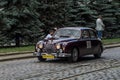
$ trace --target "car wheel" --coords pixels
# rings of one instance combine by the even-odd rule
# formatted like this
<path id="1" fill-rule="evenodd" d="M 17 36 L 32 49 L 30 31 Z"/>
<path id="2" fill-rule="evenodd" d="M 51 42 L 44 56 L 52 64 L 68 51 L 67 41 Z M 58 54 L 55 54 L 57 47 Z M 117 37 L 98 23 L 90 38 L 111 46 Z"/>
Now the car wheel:
<path id="1" fill-rule="evenodd" d="M 71 62 L 76 62 L 77 61 L 79 57 L 79 53 L 77 48 L 74 48 L 71 52 L 71 57 L 70 57 L 67 59 Z"/>
<path id="2" fill-rule="evenodd" d="M 47 59 L 43 59 L 42 56 L 37 56 L 38 60 L 41 61 L 45 61 Z"/>
<path id="3" fill-rule="evenodd" d="M 96 54 L 94 54 L 95 59 L 96 58 L 100 58 L 102 53 L 102 49 L 99 45 L 99 48 Z"/>

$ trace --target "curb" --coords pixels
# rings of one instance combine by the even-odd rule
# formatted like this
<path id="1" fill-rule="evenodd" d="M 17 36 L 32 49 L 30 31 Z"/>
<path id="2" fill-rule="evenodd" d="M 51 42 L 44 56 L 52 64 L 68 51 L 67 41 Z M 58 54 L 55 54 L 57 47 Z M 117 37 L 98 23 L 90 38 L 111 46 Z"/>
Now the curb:
<path id="1" fill-rule="evenodd" d="M 21 57 L 11 57 L 11 58 L 0 59 L 1 62 L 3 62 L 3 61 L 17 60 L 18 59 L 20 60 L 21 59 L 35 58 L 36 56 L 33 55 L 27 55 L 27 54 L 30 54 L 33 53 L 33 51 L 25 51 L 25 52 L 15 52 L 13 53 L 11 52 L 11 53 L 6 53 L 6 54 L 5 53 L 4 54 L 3 53 L 2 54 L 0 54 L 0 57 L 6 57 L 6 56 L 10 56 L 11 55 L 11 56 L 20 55 L 24 54 L 24 56 L 21 56 Z M 104 47 L 104 51 L 105 49 L 110 49 L 110 48 L 120 47 L 120 43 L 117 44 L 105 45 L 103 46 Z M 25 55 L 26 54 L 26 55 Z M 26 56 L 27 55 L 27 56 Z"/>
<path id="2" fill-rule="evenodd" d="M 17 60 L 24 59 L 35 58 L 35 56 L 25 56 L 21 57 L 11 58 L 4 59 L 1 59 L 0 62 L 7 61 L 15 60 L 19 59 Z"/>
<path id="3" fill-rule="evenodd" d="M 4 53 L 0 53 L 0 56 L 6 56 L 11 55 L 15 55 L 18 54 L 16 55 L 22 54 L 26 54 L 33 53 L 33 51 L 27 51 L 23 52 L 16 52 Z"/>
<path id="4" fill-rule="evenodd" d="M 116 44 L 104 45 L 104 49 L 108 49 L 118 47 L 120 47 L 120 43 Z"/>

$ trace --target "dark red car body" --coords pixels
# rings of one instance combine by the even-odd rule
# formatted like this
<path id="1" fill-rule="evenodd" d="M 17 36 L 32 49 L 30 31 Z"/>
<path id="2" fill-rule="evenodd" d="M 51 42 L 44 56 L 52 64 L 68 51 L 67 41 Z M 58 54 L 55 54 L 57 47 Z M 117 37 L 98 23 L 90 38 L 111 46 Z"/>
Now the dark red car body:
<path id="1" fill-rule="evenodd" d="M 49 59 L 60 58 L 64 58 L 64 57 L 68 58 L 69 61 L 74 61 L 74 62 L 78 60 L 78 58 L 85 55 L 89 55 L 92 54 L 97 58 L 101 57 L 101 55 L 103 51 L 103 46 L 101 40 L 97 37 L 96 32 L 96 31 L 90 28 L 82 27 L 64 27 L 66 28 L 62 28 L 58 29 L 54 34 L 53 37 L 47 40 L 43 40 L 38 42 L 36 45 L 34 55 L 36 55 L 39 60 L 41 61 L 51 58 Z"/>

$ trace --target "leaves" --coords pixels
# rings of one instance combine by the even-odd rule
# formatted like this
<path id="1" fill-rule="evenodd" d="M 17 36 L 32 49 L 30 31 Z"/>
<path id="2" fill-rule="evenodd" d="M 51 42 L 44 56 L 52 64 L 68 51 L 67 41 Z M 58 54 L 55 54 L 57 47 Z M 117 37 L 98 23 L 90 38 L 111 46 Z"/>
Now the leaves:
<path id="1" fill-rule="evenodd" d="M 1 38 L 0 43 L 4 42 L 5 38 L 7 40 L 11 40 L 15 39 L 16 35 L 17 34 L 19 33 L 21 38 L 25 41 L 30 42 L 35 42 L 38 40 L 43 38 L 49 31 L 51 29 L 55 27 L 59 27 L 72 26 L 85 26 L 95 28 L 95 22 L 98 15 L 101 14 L 103 15 L 103 19 L 106 26 L 106 34 L 108 31 L 111 35 L 111 33 L 109 30 L 109 26 L 120 25 L 120 1 L 118 0 L 110 2 L 109 2 L 106 0 L 0 0 L 0 25 L 1 29 L 0 30 L 0 36 Z M 116 33 L 119 33 L 119 27 L 117 26 L 115 26 L 117 29 Z M 111 29 L 115 29 L 113 28 L 111 27 Z"/>

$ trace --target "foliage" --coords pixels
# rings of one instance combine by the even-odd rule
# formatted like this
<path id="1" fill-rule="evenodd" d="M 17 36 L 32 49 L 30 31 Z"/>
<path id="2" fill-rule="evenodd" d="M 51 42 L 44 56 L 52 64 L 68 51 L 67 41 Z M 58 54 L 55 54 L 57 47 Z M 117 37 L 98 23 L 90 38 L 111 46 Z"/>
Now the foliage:
<path id="1" fill-rule="evenodd" d="M 88 6 L 87 3 L 83 2 L 83 0 L 72 0 L 71 5 L 69 5 L 69 9 L 67 14 L 69 14 L 68 18 L 69 18 L 68 22 L 70 22 L 67 24 L 72 25 L 73 23 L 73 26 L 83 26 L 92 27 L 95 25 L 92 24 L 91 26 L 91 23 L 94 23 L 94 15 L 98 14 L 97 13 L 95 10 L 91 10 Z"/>
<path id="2" fill-rule="evenodd" d="M 39 19 L 38 20 L 39 16 L 39 15 L 36 10 L 38 8 L 39 2 L 38 4 L 37 0 L 25 0 L 27 1 L 21 0 L 1 0 L 0 2 L 0 6 L 4 9 L 2 10 L 1 10 L 0 14 L 2 15 L 1 20 L 5 26 L 1 28 L 1 32 L 3 32 L 0 34 L 6 36 L 6 40 L 8 40 L 6 41 L 14 39 L 19 41 L 21 37 L 22 38 L 25 40 L 27 40 L 31 42 L 35 40 L 32 40 L 35 38 L 33 37 L 37 37 L 35 36 L 40 34 L 38 34 L 40 31 L 40 26 L 42 26 L 42 25 Z M 18 44 L 19 46 L 19 43 Z"/>
<path id="3" fill-rule="evenodd" d="M 58 28 L 59 27 L 63 27 L 64 21 L 64 11 L 65 5 L 64 4 L 64 0 L 59 0 L 61 1 L 57 0 L 42 0 L 44 1 L 39 1 L 40 5 L 39 4 L 39 9 L 37 10 L 40 15 L 39 21 L 40 19 L 41 21 L 44 25 L 41 27 L 43 31 L 44 34 L 45 32 L 45 35 L 48 34 L 49 30 L 54 28 L 57 27 Z"/>
<path id="4" fill-rule="evenodd" d="M 108 1 L 106 0 L 97 0 L 99 1 L 95 1 L 91 4 L 93 5 L 90 5 L 90 8 L 96 10 L 98 12 L 98 16 L 99 14 L 103 16 L 103 21 L 105 25 L 105 35 L 103 35 L 109 38 L 118 37 L 120 37 L 119 33 L 120 35 L 120 20 L 119 22 L 120 18 L 120 1 L 118 0 L 119 1 L 115 0 L 112 0 L 110 3 L 109 0 Z"/>
<path id="5" fill-rule="evenodd" d="M 20 43 L 32 43 L 36 42 L 41 39 L 47 34 L 49 30 L 56 27 L 58 28 L 68 26 L 85 26 L 95 28 L 95 22 L 99 14 L 103 15 L 103 20 L 106 26 L 105 31 L 106 37 L 120 37 L 120 0 L 112 0 L 110 3 L 110 0 L 0 0 L 0 28 L 1 26 L 0 33 L 0 45 L 11 42 L 16 42 L 16 45 L 20 46 Z"/>

